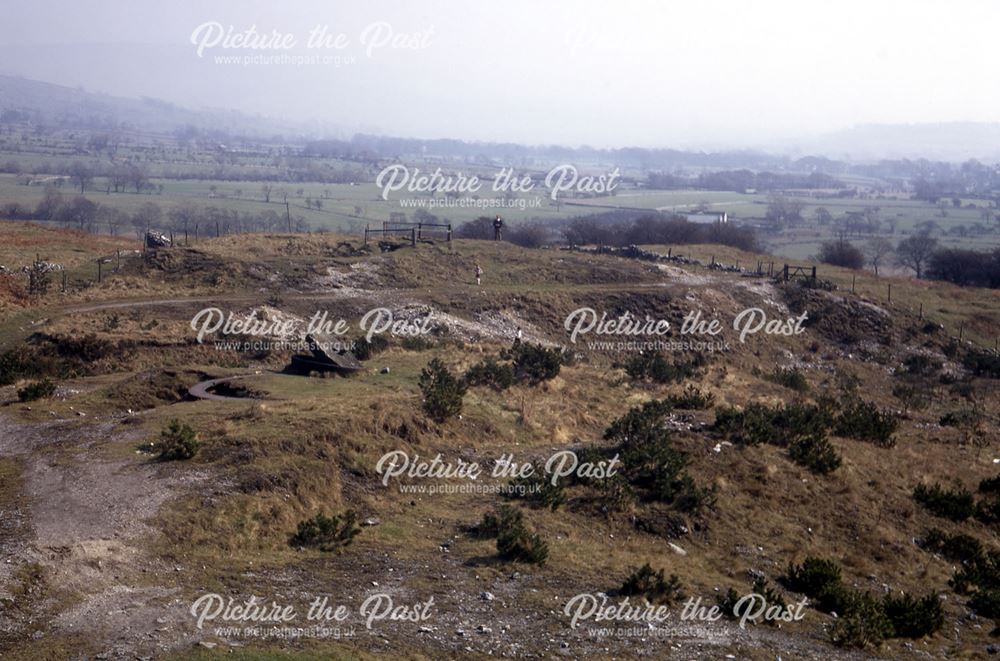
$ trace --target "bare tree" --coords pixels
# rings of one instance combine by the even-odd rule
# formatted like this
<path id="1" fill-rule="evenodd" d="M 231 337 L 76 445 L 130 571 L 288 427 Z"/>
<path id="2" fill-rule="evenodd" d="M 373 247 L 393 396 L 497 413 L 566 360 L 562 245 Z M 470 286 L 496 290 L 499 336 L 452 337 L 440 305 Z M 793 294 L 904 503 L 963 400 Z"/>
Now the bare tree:
<path id="1" fill-rule="evenodd" d="M 918 278 L 922 277 L 926 264 L 937 249 L 937 239 L 931 237 L 929 233 L 925 232 L 912 236 L 900 242 L 896 250 L 898 264 L 913 270 Z"/>
<path id="2" fill-rule="evenodd" d="M 92 183 L 93 179 L 93 174 L 90 168 L 84 163 L 77 161 L 72 164 L 70 171 L 70 176 L 73 182 L 80 187 L 80 193 L 83 194 L 86 187 Z"/>
<path id="3" fill-rule="evenodd" d="M 265 202 L 269 203 L 271 194 L 273 187 L 271 183 L 265 183 L 261 185 L 261 190 L 265 198 Z"/>
<path id="4" fill-rule="evenodd" d="M 883 237 L 877 237 L 870 240 L 865 247 L 865 252 L 868 262 L 872 267 L 877 276 L 879 273 L 879 268 L 884 262 L 893 252 L 893 247 L 890 241 Z"/>

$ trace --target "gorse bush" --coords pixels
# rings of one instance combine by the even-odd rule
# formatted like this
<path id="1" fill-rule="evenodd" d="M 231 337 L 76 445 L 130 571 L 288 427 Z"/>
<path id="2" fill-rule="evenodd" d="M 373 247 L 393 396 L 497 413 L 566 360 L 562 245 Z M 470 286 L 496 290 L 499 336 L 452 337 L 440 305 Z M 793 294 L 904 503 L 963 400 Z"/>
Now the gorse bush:
<path id="1" fill-rule="evenodd" d="M 807 557 L 801 565 L 790 564 L 785 575 L 782 580 L 789 589 L 802 593 L 811 598 L 818 598 L 823 591 L 831 585 L 841 583 L 841 571 L 839 567 L 834 561 L 813 557 Z"/>
<path id="2" fill-rule="evenodd" d="M 763 377 L 772 382 L 797 392 L 804 393 L 809 390 L 809 384 L 803 372 L 794 368 L 778 368 Z"/>
<path id="3" fill-rule="evenodd" d="M 980 541 L 974 537 L 962 533 L 951 535 L 939 529 L 935 528 L 928 531 L 921 543 L 921 547 L 930 552 L 939 554 L 950 560 L 967 564 L 977 561 L 983 554 L 983 547 Z"/>
<path id="4" fill-rule="evenodd" d="M 852 592 L 842 612 L 831 628 L 829 634 L 831 641 L 838 646 L 864 648 L 870 646 L 876 646 L 893 635 L 892 623 L 886 614 L 880 601 L 868 593 Z"/>
<path id="5" fill-rule="evenodd" d="M 621 473 L 642 497 L 670 504 L 680 511 L 696 513 L 714 504 L 714 489 L 701 489 L 687 473 L 688 457 L 673 446 L 670 433 L 665 424 L 673 408 L 667 400 L 653 400 L 631 410 L 611 423 L 603 437 L 614 444 L 612 451 L 620 454 Z"/>
<path id="6" fill-rule="evenodd" d="M 809 437 L 823 436 L 832 424 L 832 417 L 829 411 L 818 406 L 798 403 L 792 403 L 770 407 L 761 403 L 753 402 L 743 410 L 727 407 L 717 411 L 715 429 L 724 433 L 735 443 L 742 445 L 756 445 L 764 443 L 787 447 L 797 441 Z"/>
<path id="7" fill-rule="evenodd" d="M 851 589 L 843 584 L 839 566 L 833 561 L 809 556 L 801 565 L 790 564 L 782 581 L 788 588 L 802 593 L 815 600 L 816 607 L 821 611 L 838 614 L 837 619 L 830 631 L 831 641 L 840 646 L 864 647 L 878 644 L 886 638 L 901 637 L 917 638 L 934 633 L 943 625 L 943 612 L 940 600 L 935 593 L 919 598 L 903 593 L 898 596 L 888 595 L 881 600 L 867 592 Z"/>
<path id="8" fill-rule="evenodd" d="M 535 564 L 544 564 L 548 557 L 548 547 L 538 534 L 529 531 L 525 525 L 521 511 L 510 506 L 504 505 L 497 508 L 494 512 L 485 514 L 475 533 L 481 537 L 495 537 L 498 555 L 505 560 Z"/>
<path id="9" fill-rule="evenodd" d="M 841 463 L 840 455 L 826 437 L 826 433 L 832 424 L 832 415 L 827 407 L 794 403 L 772 407 L 759 403 L 751 403 L 743 410 L 728 407 L 717 411 L 715 429 L 726 434 L 734 443 L 741 445 L 755 445 L 766 443 L 787 448 L 790 459 L 819 475 L 834 471 Z"/>
<path id="10" fill-rule="evenodd" d="M 502 359 L 511 361 L 515 380 L 534 384 L 557 377 L 566 358 L 560 348 L 547 348 L 539 344 L 533 344 L 516 341 L 512 347 L 501 352 Z"/>
<path id="11" fill-rule="evenodd" d="M 172 419 L 167 427 L 161 431 L 158 447 L 160 460 L 185 460 L 193 458 L 201 446 L 195 432 L 187 423 L 183 423 L 176 419 Z"/>
<path id="12" fill-rule="evenodd" d="M 626 362 L 624 367 L 627 374 L 632 378 L 638 380 L 647 380 L 657 383 L 664 384 L 678 382 L 695 376 L 698 372 L 707 362 L 703 354 L 697 353 L 690 359 L 669 361 L 659 352 L 636 354 Z"/>
<path id="13" fill-rule="evenodd" d="M 892 627 L 892 637 L 902 637 L 916 639 L 933 633 L 940 629 L 944 621 L 943 609 L 940 598 L 935 594 L 928 594 L 921 598 L 916 598 L 906 593 L 899 596 L 886 595 L 883 600 L 882 607 Z"/>
<path id="14" fill-rule="evenodd" d="M 913 497 L 916 502 L 921 505 L 931 513 L 937 516 L 960 522 L 970 518 L 976 511 L 974 498 L 971 492 L 960 488 L 953 490 L 946 490 L 936 483 L 929 487 L 923 484 L 917 485 L 913 491 Z"/>
<path id="15" fill-rule="evenodd" d="M 432 420 L 441 423 L 461 412 L 463 399 L 467 389 L 466 384 L 451 373 L 438 358 L 434 358 L 421 372 L 418 383 L 423 395 L 423 410 Z"/>
<path id="16" fill-rule="evenodd" d="M 662 603 L 669 604 L 674 603 L 684 598 L 680 581 L 678 577 L 672 574 L 666 579 L 664 569 L 657 571 L 653 570 L 650 564 L 646 564 L 632 572 L 625 580 L 619 590 L 620 594 L 630 596 L 642 596 L 651 603 Z"/>
<path id="17" fill-rule="evenodd" d="M 523 526 L 523 514 L 520 509 L 509 505 L 501 505 L 494 510 L 484 514 L 481 521 L 475 528 L 475 532 L 478 537 L 485 538 L 494 538 L 498 536 L 502 530 Z"/>
<path id="18" fill-rule="evenodd" d="M 889 411 L 881 409 L 873 403 L 855 399 L 847 404 L 835 421 L 834 431 L 837 435 L 871 442 L 880 447 L 892 447 L 896 444 L 893 435 L 898 428 L 899 422 L 898 416 Z"/>
<path id="19" fill-rule="evenodd" d="M 823 437 L 807 437 L 795 441 L 788 448 L 789 457 L 795 462 L 816 474 L 826 474 L 835 470 L 841 465 L 842 461 L 840 456 L 827 438 Z"/>
<path id="20" fill-rule="evenodd" d="M 713 407 L 715 400 L 715 394 L 703 391 L 697 387 L 689 384 L 681 394 L 667 396 L 666 401 L 673 407 L 680 410 L 705 410 Z"/>
<path id="21" fill-rule="evenodd" d="M 995 379 L 1000 379 L 1000 356 L 987 351 L 981 351 L 971 350 L 963 357 L 963 365 L 975 375 Z"/>
<path id="22" fill-rule="evenodd" d="M 22 402 L 34 401 L 40 399 L 46 399 L 51 397 L 55 394 L 56 388 L 55 384 L 49 379 L 42 379 L 42 380 L 31 383 L 22 388 L 18 389 L 17 394 L 18 400 Z"/>
<path id="23" fill-rule="evenodd" d="M 470 367 L 464 377 L 467 384 L 471 386 L 487 386 L 499 391 L 509 388 L 514 382 L 514 371 L 512 365 L 505 363 L 498 363 L 494 357 L 488 357 L 487 359 Z"/>
<path id="24" fill-rule="evenodd" d="M 360 528 L 356 526 L 357 516 L 353 510 L 349 510 L 342 515 L 336 515 L 329 517 L 320 513 L 309 519 L 304 520 L 299 523 L 296 533 L 292 535 L 289 541 L 290 545 L 298 547 L 315 547 L 322 551 L 338 551 L 351 543 L 356 535 L 360 533 Z"/>

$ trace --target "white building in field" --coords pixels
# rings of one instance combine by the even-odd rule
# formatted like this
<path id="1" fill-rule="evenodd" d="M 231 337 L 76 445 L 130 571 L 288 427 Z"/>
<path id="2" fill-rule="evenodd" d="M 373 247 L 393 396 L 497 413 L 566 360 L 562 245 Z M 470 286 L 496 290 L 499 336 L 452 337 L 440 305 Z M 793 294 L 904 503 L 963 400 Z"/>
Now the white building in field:
<path id="1" fill-rule="evenodd" d="M 681 213 L 680 215 L 685 218 L 688 222 L 701 224 L 728 223 L 728 214 L 724 211 L 719 212 L 711 211 L 699 211 L 701 212 Z"/>

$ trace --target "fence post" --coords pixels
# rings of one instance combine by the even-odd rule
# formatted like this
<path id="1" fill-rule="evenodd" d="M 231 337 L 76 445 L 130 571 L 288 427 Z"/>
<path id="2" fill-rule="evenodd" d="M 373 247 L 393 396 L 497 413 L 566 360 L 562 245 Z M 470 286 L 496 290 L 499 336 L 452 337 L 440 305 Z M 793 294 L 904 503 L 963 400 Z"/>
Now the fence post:
<path id="1" fill-rule="evenodd" d="M 62 272 L 62 291 L 64 292 L 66 291 L 67 281 L 67 277 L 65 267 Z"/>
<path id="2" fill-rule="evenodd" d="M 450 222 L 447 227 L 447 242 L 450 243 L 452 239 L 452 228 Z"/>
<path id="3" fill-rule="evenodd" d="M 923 310 L 923 306 L 922 301 L 919 306 L 919 309 L 918 318 L 922 320 L 923 316 L 922 314 Z"/>
<path id="4" fill-rule="evenodd" d="M 368 238 L 369 228 L 367 224 L 366 225 L 364 232 L 364 245 L 366 245 L 367 247 L 368 242 Z"/>
<path id="5" fill-rule="evenodd" d="M 789 279 L 789 265 L 786 263 L 783 268 L 783 279 L 786 283 Z"/>
<path id="6" fill-rule="evenodd" d="M 102 279 L 102 276 L 101 259 L 99 258 L 97 260 L 96 259 L 97 263 L 98 283 L 101 283 Z"/>
<path id="7" fill-rule="evenodd" d="M 415 247 L 416 245 L 417 231 L 415 228 L 411 228 L 411 246 Z"/>
<path id="8" fill-rule="evenodd" d="M 117 261 L 116 270 L 120 270 L 121 256 L 121 250 L 117 248 L 116 253 L 117 257 Z"/>
<path id="9" fill-rule="evenodd" d="M 417 229 L 417 237 L 418 239 L 422 239 L 422 223 L 418 222 Z"/>
<path id="10" fill-rule="evenodd" d="M 856 274 L 852 274 L 852 293 L 856 293 Z"/>
<path id="11" fill-rule="evenodd" d="M 891 284 L 888 284 L 887 286 L 887 290 L 888 302 L 892 303 L 891 302 Z"/>
<path id="12" fill-rule="evenodd" d="M 812 268 L 812 274 L 811 279 L 815 282 L 817 278 L 817 267 L 814 265 Z"/>

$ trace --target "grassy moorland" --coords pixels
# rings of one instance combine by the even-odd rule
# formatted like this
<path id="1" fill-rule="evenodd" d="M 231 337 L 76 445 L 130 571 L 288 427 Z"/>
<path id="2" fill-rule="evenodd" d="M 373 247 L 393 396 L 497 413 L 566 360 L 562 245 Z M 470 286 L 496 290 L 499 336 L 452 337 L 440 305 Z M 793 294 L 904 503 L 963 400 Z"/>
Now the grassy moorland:
<path id="1" fill-rule="evenodd" d="M 576 658 L 679 654 L 687 658 L 906 658 L 915 653 L 976 658 L 991 640 L 985 618 L 969 619 L 971 598 L 948 585 L 959 565 L 925 541 L 932 529 L 973 538 L 987 551 L 999 548 L 987 493 L 976 493 L 982 511 L 952 516 L 913 497 L 918 484 L 977 491 L 981 480 L 997 477 L 997 374 L 973 372 L 966 359 L 976 347 L 952 338 L 963 325 L 966 338 L 986 343 L 1000 316 L 995 294 L 821 267 L 818 275 L 839 285 L 831 292 L 686 265 L 472 241 L 364 248 L 355 235 L 231 235 L 137 257 L 93 285 L 8 302 L 0 406 L 0 504 L 8 512 L 0 593 L 7 606 L 0 646 L 15 658 L 47 658 L 127 650 L 183 658 L 367 658 L 392 645 L 402 659 L 547 654 L 563 648 Z M 573 594 L 617 592 L 631 572 L 645 563 L 676 576 L 686 594 L 712 603 L 730 588 L 744 594 L 761 574 L 791 604 L 803 596 L 785 575 L 809 556 L 833 560 L 845 589 L 879 596 L 940 594 L 944 628 L 935 634 L 864 641 L 864 651 L 834 645 L 840 619 L 871 627 L 864 615 L 834 617 L 814 600 L 802 620 L 778 626 L 680 622 L 678 600 L 662 635 L 606 638 L 569 625 L 562 608 Z M 433 311 L 436 330 L 417 341 L 395 336 L 351 378 L 305 377 L 282 373 L 292 352 L 284 348 L 243 350 L 197 342 L 189 320 L 203 307 L 303 321 L 321 309 L 356 326 L 368 309 L 385 306 L 402 316 Z M 557 451 L 626 452 L 629 441 L 608 431 L 613 422 L 644 403 L 674 397 L 676 403 L 652 427 L 660 460 L 626 454 L 626 482 L 610 487 L 578 480 L 565 484 L 553 505 L 455 489 L 463 480 L 395 479 L 384 486 L 377 463 L 389 451 L 490 465 L 504 455 L 541 463 Z M 206 591 L 305 602 L 320 594 L 353 607 L 380 590 L 409 605 L 433 597 L 437 615 L 426 623 L 382 622 L 369 632 L 356 617 L 348 639 L 249 637 L 194 625 L 187 608 Z M 726 348 L 695 360 L 693 350 L 665 351 L 666 373 L 644 371 L 635 351 L 599 349 L 568 337 L 563 320 L 579 307 L 680 321 L 692 309 L 722 321 Z M 568 348 L 558 372 L 500 387 L 473 384 L 464 395 L 460 414 L 436 420 L 424 410 L 420 373 L 435 359 L 456 376 L 508 350 L 519 328 L 527 341 Z M 891 435 L 867 438 L 854 427 L 819 422 L 832 471 L 768 417 L 742 427 L 723 421 L 762 404 L 840 415 L 860 400 L 895 420 Z M 548 550 L 543 564 L 500 557 L 497 541 L 474 533 L 483 516 L 501 504 L 514 505 Z M 23 249 L 86 263 L 123 242 L 5 223 Z M 351 510 L 365 523 L 351 544 L 330 552 L 289 541 L 301 521 Z M 800 335 L 753 335 L 741 344 L 730 322 L 750 306 L 782 320 L 806 310 L 811 320 Z M 160 462 L 154 446 L 175 419 L 190 427 L 199 446 L 191 459 Z M 254 400 L 190 400 L 186 390 L 199 381 L 235 374 Z M 776 258 L 699 244 L 671 250 L 700 260 L 747 264 Z M 47 378 L 56 391 L 37 400 L 20 401 L 19 391 Z M 424 484 L 440 487 L 436 494 L 400 488 Z M 29 259 L 5 242 L 6 259 Z M 474 285 L 474 265 L 483 267 L 483 286 Z M 892 303 L 881 295 L 891 281 Z"/>

